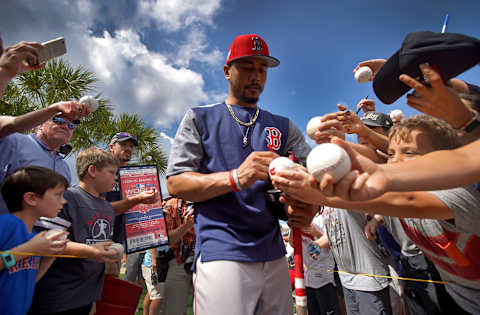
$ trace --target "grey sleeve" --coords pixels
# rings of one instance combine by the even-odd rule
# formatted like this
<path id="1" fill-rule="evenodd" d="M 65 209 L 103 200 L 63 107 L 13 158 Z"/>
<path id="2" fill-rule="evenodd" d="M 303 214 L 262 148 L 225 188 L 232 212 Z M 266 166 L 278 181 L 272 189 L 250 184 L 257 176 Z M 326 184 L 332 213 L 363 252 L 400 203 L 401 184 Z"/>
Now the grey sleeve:
<path id="1" fill-rule="evenodd" d="M 189 109 L 180 124 L 178 129 L 170 152 L 166 174 L 167 177 L 190 171 L 195 172 L 199 170 L 204 153 L 203 147 L 201 141 L 201 137 L 198 131 L 195 121 L 195 114 L 193 110 Z"/>
<path id="2" fill-rule="evenodd" d="M 454 216 L 455 225 L 459 230 L 472 233 L 479 235 L 478 226 L 480 222 L 480 193 L 476 190 L 474 186 L 468 186 L 466 187 L 458 187 L 453 189 L 433 191 L 429 191 L 442 201 L 452 212 Z"/>
<path id="3" fill-rule="evenodd" d="M 297 157 L 300 164 L 305 165 L 306 161 L 306 157 L 311 150 L 310 146 L 307 144 L 304 136 L 298 127 L 289 119 L 289 131 L 286 146 L 287 151 L 293 151 Z"/>

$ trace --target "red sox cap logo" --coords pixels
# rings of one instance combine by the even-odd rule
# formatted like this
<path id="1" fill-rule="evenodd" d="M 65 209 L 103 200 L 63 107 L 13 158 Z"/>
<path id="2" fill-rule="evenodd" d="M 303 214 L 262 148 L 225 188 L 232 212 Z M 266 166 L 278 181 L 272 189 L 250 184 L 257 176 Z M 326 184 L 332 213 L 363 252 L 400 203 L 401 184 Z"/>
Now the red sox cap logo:
<path id="1" fill-rule="evenodd" d="M 262 41 L 257 37 L 252 37 L 253 42 L 253 46 L 252 50 L 255 51 L 262 51 Z"/>
<path id="2" fill-rule="evenodd" d="M 267 134 L 266 139 L 266 141 L 269 147 L 274 150 L 279 150 L 281 146 L 281 134 L 280 130 L 274 127 L 266 127 L 265 130 Z"/>

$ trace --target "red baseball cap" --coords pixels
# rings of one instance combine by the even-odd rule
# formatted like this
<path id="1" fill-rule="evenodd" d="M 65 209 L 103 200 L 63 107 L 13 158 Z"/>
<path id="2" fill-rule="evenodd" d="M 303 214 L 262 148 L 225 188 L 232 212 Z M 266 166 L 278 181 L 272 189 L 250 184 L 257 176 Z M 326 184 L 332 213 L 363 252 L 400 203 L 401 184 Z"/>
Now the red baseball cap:
<path id="1" fill-rule="evenodd" d="M 280 61 L 274 57 L 270 56 L 268 47 L 265 41 L 259 36 L 255 34 L 248 34 L 244 35 L 240 35 L 236 37 L 230 47 L 227 57 L 226 65 L 227 65 L 234 61 L 244 58 L 249 57 L 258 57 L 264 59 L 269 67 L 275 67 L 279 65 Z"/>

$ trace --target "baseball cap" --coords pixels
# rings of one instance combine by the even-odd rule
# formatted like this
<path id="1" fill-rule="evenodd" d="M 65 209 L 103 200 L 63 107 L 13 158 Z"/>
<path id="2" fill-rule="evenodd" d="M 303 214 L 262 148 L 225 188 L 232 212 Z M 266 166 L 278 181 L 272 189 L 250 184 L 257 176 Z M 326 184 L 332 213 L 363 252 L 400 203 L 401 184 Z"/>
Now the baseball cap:
<path id="1" fill-rule="evenodd" d="M 138 142 L 136 136 L 133 135 L 126 132 L 119 132 L 113 136 L 110 142 L 110 144 L 113 144 L 117 142 L 121 142 L 129 140 L 131 140 L 135 146 L 138 146 Z"/>
<path id="2" fill-rule="evenodd" d="M 390 128 L 394 125 L 389 115 L 380 112 L 374 111 L 370 111 L 365 113 L 364 113 L 362 117 L 360 118 L 363 123 L 368 126 L 375 127 L 379 127 Z"/>
<path id="3" fill-rule="evenodd" d="M 400 49 L 391 56 L 375 75 L 373 82 L 373 88 L 378 98 L 385 104 L 391 104 L 412 88 L 399 81 L 400 74 L 406 74 L 420 81 L 423 81 L 423 75 L 419 67 L 420 64 L 427 63 L 442 75 L 443 80 L 447 80 L 460 74 L 477 64 L 480 60 L 480 41 L 472 37 L 456 33 L 435 33 L 427 31 L 409 33 L 405 38 Z"/>
<path id="4" fill-rule="evenodd" d="M 275 67 L 279 65 L 281 61 L 269 55 L 269 49 L 267 43 L 259 36 L 255 34 L 247 34 L 245 35 L 240 35 L 236 37 L 230 47 L 227 57 L 226 63 L 227 65 L 234 61 L 244 58 L 249 57 L 258 57 L 264 59 L 269 67 Z"/>

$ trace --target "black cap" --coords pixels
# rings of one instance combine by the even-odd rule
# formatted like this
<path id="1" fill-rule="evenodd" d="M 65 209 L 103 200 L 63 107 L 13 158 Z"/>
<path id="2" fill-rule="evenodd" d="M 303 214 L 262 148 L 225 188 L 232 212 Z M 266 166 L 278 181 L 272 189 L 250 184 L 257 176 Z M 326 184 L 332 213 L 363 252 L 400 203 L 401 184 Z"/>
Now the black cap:
<path id="1" fill-rule="evenodd" d="M 420 64 L 427 63 L 441 74 L 443 80 L 447 80 L 460 74 L 469 69 L 480 62 L 480 41 L 472 37 L 455 33 L 435 33 L 426 31 L 409 33 L 405 38 L 400 49 L 392 56 L 388 60 L 379 70 L 375 75 L 373 82 L 373 88 L 377 97 L 385 104 L 391 104 L 412 88 L 402 83 L 399 79 L 400 74 L 406 74 L 420 81 L 423 81 L 423 75 L 419 67 Z"/>
<path id="2" fill-rule="evenodd" d="M 388 129 L 392 127 L 393 126 L 393 122 L 389 116 L 389 115 L 379 112 L 374 111 L 370 111 L 365 113 L 362 115 L 361 120 L 365 125 L 373 127 L 383 127 Z"/>

